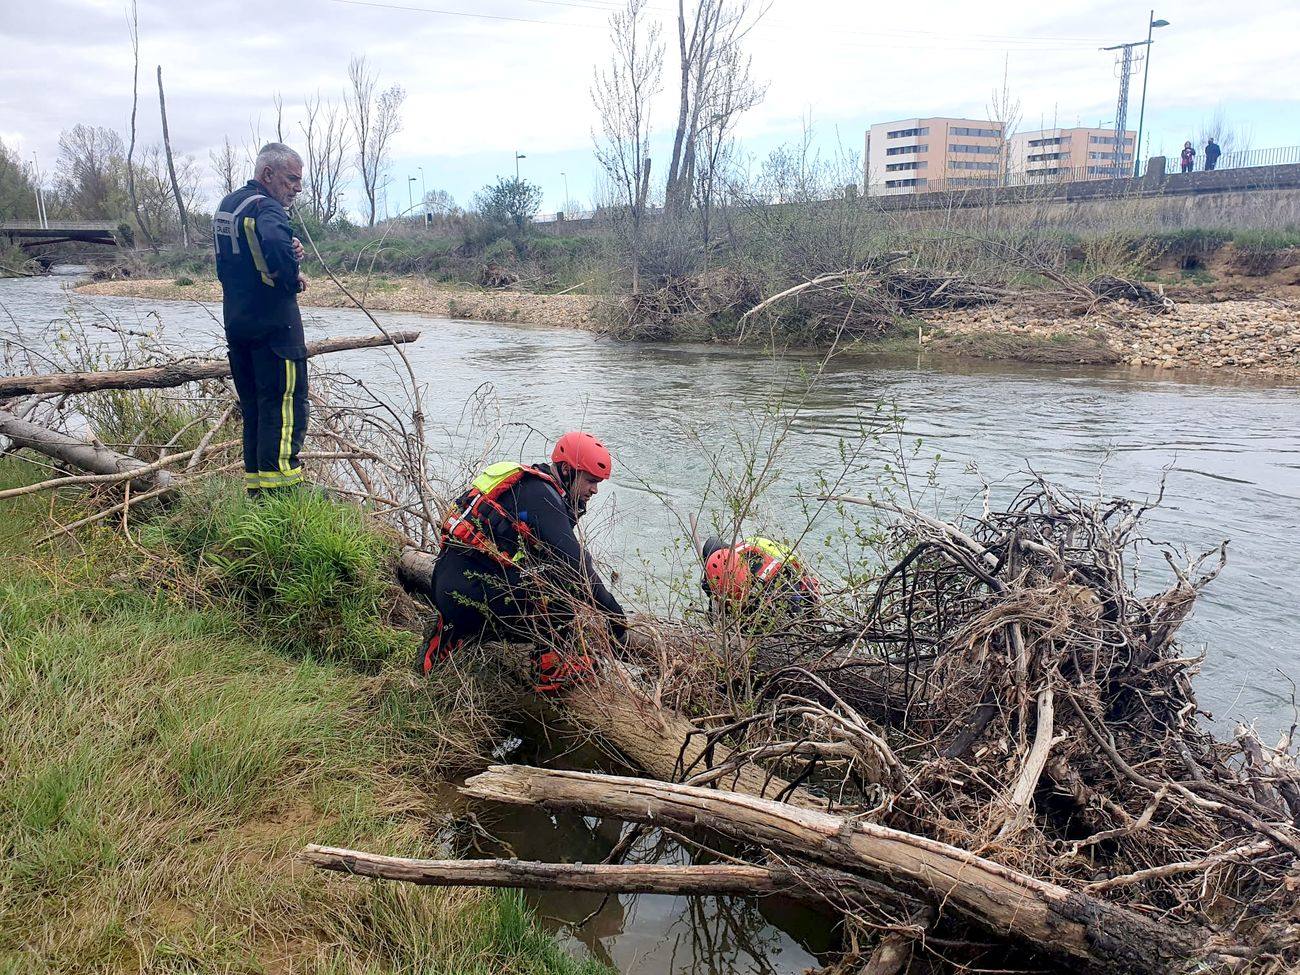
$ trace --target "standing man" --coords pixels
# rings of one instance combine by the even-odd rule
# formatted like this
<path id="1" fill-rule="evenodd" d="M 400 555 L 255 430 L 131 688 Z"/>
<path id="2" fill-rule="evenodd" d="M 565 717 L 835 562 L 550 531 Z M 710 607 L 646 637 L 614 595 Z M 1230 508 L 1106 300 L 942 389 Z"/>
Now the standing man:
<path id="1" fill-rule="evenodd" d="M 1221 148 L 1212 136 L 1208 140 L 1204 150 L 1205 162 L 1205 170 L 1210 171 L 1215 170 L 1217 166 L 1217 162 L 1221 154 Z"/>
<path id="2" fill-rule="evenodd" d="M 302 159 L 292 148 L 280 143 L 269 143 L 259 151 L 252 180 L 223 199 L 213 219 L 217 272 L 223 289 L 223 313 L 229 360 L 243 420 L 243 452 L 246 488 L 252 497 L 266 490 L 292 487 L 304 479 L 298 457 L 305 435 L 308 417 L 306 348 L 297 295 L 308 286 L 299 270 L 304 248 L 292 234 L 287 210 L 302 188 Z"/>

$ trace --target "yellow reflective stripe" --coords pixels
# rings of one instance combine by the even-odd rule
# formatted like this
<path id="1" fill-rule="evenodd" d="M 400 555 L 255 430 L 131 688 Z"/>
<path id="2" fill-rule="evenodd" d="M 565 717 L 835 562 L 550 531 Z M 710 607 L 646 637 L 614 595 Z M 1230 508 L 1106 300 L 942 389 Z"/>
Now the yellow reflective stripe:
<path id="1" fill-rule="evenodd" d="M 244 233 L 248 243 L 255 267 L 260 274 L 264 284 L 271 287 L 275 287 L 275 282 L 271 275 L 258 239 L 255 229 L 255 221 L 253 217 L 245 216 L 243 220 Z"/>
<path id="2" fill-rule="evenodd" d="M 303 481 L 303 474 L 302 467 L 292 469 L 288 474 L 263 472 L 260 476 L 260 482 L 257 486 L 264 488 L 274 488 L 291 486 Z"/>
<path id="3" fill-rule="evenodd" d="M 278 466 L 279 472 L 284 475 L 289 475 L 293 472 L 289 466 L 292 442 L 292 428 L 294 419 L 293 398 L 296 382 L 296 367 L 294 361 L 285 359 L 285 389 L 282 401 L 281 432 Z"/>

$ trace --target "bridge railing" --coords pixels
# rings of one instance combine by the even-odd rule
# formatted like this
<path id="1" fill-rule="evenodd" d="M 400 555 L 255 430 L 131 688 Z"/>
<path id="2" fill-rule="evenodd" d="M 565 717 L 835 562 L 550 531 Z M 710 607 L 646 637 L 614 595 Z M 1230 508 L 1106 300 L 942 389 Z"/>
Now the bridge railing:
<path id="1" fill-rule="evenodd" d="M 47 221 L 44 225 L 35 220 L 12 221 L 0 220 L 0 230 L 57 230 L 80 231 L 104 231 L 111 232 L 115 231 L 117 225 L 110 221 Z"/>

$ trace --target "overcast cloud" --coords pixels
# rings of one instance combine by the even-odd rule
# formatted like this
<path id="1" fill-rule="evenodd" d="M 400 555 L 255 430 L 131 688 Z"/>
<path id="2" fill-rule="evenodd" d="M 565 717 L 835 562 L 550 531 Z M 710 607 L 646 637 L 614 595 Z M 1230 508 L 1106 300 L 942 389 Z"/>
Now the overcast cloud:
<path id="1" fill-rule="evenodd" d="M 562 204 L 561 170 L 567 173 L 572 197 L 590 199 L 595 185 L 588 90 L 593 66 L 606 57 L 609 0 L 398 0 L 393 3 L 297 0 L 277 4 L 214 0 L 200 4 L 141 0 L 141 139 L 158 139 L 155 65 L 163 64 L 173 147 L 203 162 L 224 136 L 247 142 L 259 121 L 262 138 L 275 135 L 271 95 L 278 90 L 291 110 L 310 92 L 339 93 L 350 55 L 365 54 L 381 70 L 383 83 L 400 83 L 408 90 L 403 130 L 395 142 L 392 198 L 406 205 L 406 179 L 423 168 L 427 188 L 447 188 L 463 203 L 473 189 L 512 169 L 515 149 L 529 154 L 522 171 L 547 189 L 545 209 Z M 756 156 L 797 135 L 809 115 L 825 142 L 835 137 L 857 152 L 869 123 L 907 116 L 942 114 L 980 117 L 1007 64 L 1009 86 L 1022 102 L 1025 128 L 1113 120 L 1116 88 L 1111 56 L 1098 47 L 1143 38 L 1147 8 L 1103 0 L 1064 5 L 1025 0 L 992 0 L 982 4 L 937 0 L 885 5 L 841 0 L 776 0 L 751 38 L 755 75 L 771 83 L 767 98 L 739 130 L 746 149 Z M 1300 145 L 1300 105 L 1295 84 L 1300 4 L 1279 0 L 1232 4 L 1186 0 L 1156 10 L 1173 25 L 1157 31 L 1147 108 L 1151 151 L 1174 150 L 1218 104 L 1250 133 L 1253 147 Z M 131 64 L 124 0 L 0 0 L 0 139 L 52 167 L 60 130 L 82 121 L 125 130 L 130 110 Z M 663 130 L 671 123 L 671 91 L 665 91 L 656 115 Z M 1140 77 L 1132 90 L 1131 127 L 1136 127 Z M 660 0 L 655 12 L 666 19 L 676 5 Z"/>

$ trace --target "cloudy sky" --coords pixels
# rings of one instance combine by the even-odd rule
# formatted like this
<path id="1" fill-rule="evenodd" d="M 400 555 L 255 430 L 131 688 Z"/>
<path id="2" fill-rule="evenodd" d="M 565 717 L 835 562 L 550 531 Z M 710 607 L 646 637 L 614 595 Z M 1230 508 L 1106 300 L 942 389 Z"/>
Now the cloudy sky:
<path id="1" fill-rule="evenodd" d="M 562 205 L 565 173 L 571 199 L 590 201 L 597 187 L 589 137 L 593 118 L 588 92 L 593 66 L 608 57 L 607 19 L 617 0 L 289 0 L 256 4 L 239 0 L 140 0 L 142 140 L 159 139 L 154 68 L 163 65 L 173 147 L 204 162 L 226 134 L 236 143 L 274 134 L 273 93 L 281 93 L 290 114 L 309 92 L 340 93 L 350 55 L 365 54 L 381 71 L 382 83 L 400 83 L 408 92 L 402 131 L 395 142 L 390 207 L 406 207 L 408 176 L 449 192 L 461 203 L 497 175 L 513 174 L 515 151 L 527 154 L 520 171 L 545 189 L 544 212 Z M 1145 37 L 1147 7 L 1105 0 L 1059 4 L 1033 0 L 920 0 L 885 5 L 852 0 L 776 0 L 750 37 L 756 77 L 769 82 L 768 96 L 739 129 L 743 147 L 755 160 L 798 134 L 810 118 L 821 146 L 860 150 L 865 129 L 871 122 L 925 115 L 982 116 L 1006 65 L 1010 89 L 1022 101 L 1023 128 L 1112 122 L 1117 90 L 1113 55 L 1097 48 Z M 1219 107 L 1255 148 L 1300 145 L 1300 90 L 1295 86 L 1300 5 L 1293 0 L 1172 0 L 1155 11 L 1172 25 L 1156 31 L 1144 143 L 1151 152 L 1174 151 Z M 0 140 L 51 167 L 60 130 L 81 121 L 125 130 L 130 110 L 131 64 L 125 0 L 0 0 Z M 665 136 L 672 119 L 671 91 L 665 91 L 655 112 Z M 656 16 L 671 17 L 672 0 L 651 0 Z M 1130 127 L 1136 127 L 1140 77 L 1133 88 Z"/>

